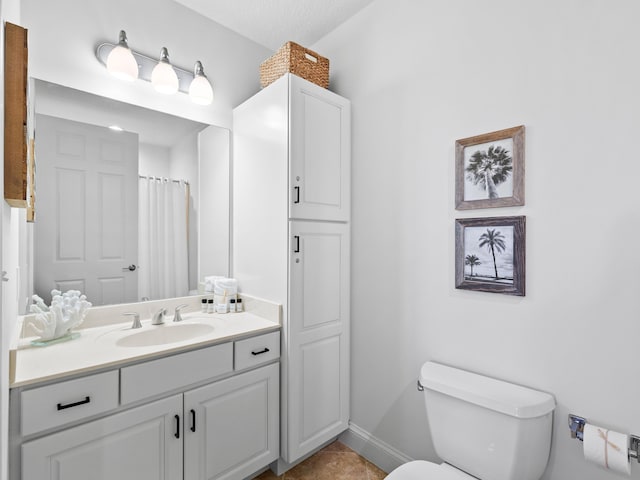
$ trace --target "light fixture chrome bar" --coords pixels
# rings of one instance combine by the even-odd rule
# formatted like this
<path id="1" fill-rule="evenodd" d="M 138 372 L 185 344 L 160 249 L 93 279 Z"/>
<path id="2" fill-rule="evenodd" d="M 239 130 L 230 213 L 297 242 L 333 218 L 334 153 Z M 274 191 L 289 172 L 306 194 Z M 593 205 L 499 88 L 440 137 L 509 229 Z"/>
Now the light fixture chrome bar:
<path id="1" fill-rule="evenodd" d="M 139 78 L 151 82 L 151 73 L 158 62 L 158 58 L 152 58 L 131 50 L 133 55 L 137 62 L 139 67 Z M 177 75 L 179 82 L 179 91 L 188 94 L 190 85 L 194 78 L 194 74 L 190 71 L 177 67 L 173 63 L 172 65 Z M 107 58 L 112 49 L 117 46 L 114 44 L 105 42 L 97 46 L 96 53 L 96 57 L 102 64 L 106 66 Z"/>

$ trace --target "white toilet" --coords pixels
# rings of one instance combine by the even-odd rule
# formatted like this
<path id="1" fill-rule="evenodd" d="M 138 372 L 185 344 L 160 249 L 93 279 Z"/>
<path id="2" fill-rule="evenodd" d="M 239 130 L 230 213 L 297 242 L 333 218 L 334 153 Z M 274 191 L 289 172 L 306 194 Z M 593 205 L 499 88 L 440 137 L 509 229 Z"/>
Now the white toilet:
<path id="1" fill-rule="evenodd" d="M 482 480 L 540 480 L 547 465 L 550 450 L 552 427 L 552 417 L 555 401 L 552 395 L 524 387 L 432 362 L 422 365 L 419 382 L 423 389 L 428 421 L 436 453 L 445 462 L 440 465 L 425 461 L 412 461 L 397 468 L 387 476 L 386 480 L 471 480 L 475 478 Z"/>

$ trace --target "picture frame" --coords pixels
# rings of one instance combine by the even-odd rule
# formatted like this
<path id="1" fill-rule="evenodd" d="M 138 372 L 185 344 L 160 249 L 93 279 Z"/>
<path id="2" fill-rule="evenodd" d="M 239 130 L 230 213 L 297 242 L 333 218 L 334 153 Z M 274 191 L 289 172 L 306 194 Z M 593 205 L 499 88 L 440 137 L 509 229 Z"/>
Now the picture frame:
<path id="1" fill-rule="evenodd" d="M 526 216 L 508 216 L 502 217 L 455 219 L 455 288 L 460 289 L 525 296 L 525 266 Z"/>
<path id="2" fill-rule="evenodd" d="M 456 167 L 455 180 L 455 209 L 460 210 L 514 206 L 523 206 L 525 201 L 524 188 L 524 150 L 525 126 L 519 126 L 472 137 L 457 140 L 455 144 Z"/>

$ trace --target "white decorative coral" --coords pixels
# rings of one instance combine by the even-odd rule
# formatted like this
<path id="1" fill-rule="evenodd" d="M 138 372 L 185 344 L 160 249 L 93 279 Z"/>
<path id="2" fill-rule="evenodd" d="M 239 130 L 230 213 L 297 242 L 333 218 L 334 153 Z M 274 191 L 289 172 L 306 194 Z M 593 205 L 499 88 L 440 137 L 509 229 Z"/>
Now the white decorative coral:
<path id="1" fill-rule="evenodd" d="M 30 323 L 35 331 L 42 340 L 49 340 L 61 337 L 68 333 L 70 329 L 79 325 L 83 322 L 88 310 L 92 305 L 80 291 L 76 290 L 70 290 L 64 293 L 58 290 L 51 290 L 52 300 L 50 308 L 45 304 L 42 298 L 37 295 L 32 296 L 34 303 L 30 307 L 30 311 L 36 315 L 30 319 Z"/>

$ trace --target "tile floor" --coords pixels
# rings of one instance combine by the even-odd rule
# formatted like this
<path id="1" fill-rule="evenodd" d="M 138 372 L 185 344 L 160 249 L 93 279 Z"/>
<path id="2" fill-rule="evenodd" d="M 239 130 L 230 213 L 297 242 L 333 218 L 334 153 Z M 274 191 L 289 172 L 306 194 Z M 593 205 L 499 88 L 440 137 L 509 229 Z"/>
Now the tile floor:
<path id="1" fill-rule="evenodd" d="M 326 447 L 280 476 L 277 476 L 269 470 L 256 477 L 255 480 L 273 480 L 277 479 L 286 480 L 383 480 L 387 474 L 343 444 L 337 441 Z"/>

